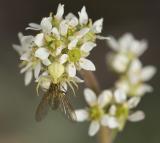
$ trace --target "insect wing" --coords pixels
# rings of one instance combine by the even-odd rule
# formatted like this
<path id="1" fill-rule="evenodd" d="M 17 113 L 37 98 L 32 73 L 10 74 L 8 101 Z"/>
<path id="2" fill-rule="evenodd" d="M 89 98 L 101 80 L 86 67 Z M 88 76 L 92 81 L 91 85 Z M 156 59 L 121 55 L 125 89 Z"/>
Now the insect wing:
<path id="1" fill-rule="evenodd" d="M 44 119 L 48 112 L 49 108 L 49 98 L 48 94 L 47 94 L 43 96 L 40 103 L 37 108 L 36 111 L 35 118 L 37 122 L 42 121 Z"/>
<path id="2" fill-rule="evenodd" d="M 74 111 L 74 109 L 70 102 L 68 97 L 66 96 L 68 95 L 62 95 L 60 99 L 61 100 L 60 103 L 60 107 L 61 111 L 65 113 L 66 116 L 67 114 L 67 116 L 71 121 L 75 121 L 76 119 L 76 115 Z"/>

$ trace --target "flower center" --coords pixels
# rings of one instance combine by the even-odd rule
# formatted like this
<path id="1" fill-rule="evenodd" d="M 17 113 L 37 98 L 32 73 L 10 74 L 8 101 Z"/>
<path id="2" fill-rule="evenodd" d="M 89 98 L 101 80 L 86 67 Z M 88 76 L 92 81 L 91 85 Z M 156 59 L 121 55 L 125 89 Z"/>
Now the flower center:
<path id="1" fill-rule="evenodd" d="M 78 48 L 74 48 L 74 49 L 69 51 L 68 53 L 69 57 L 69 61 L 74 62 L 74 63 L 79 61 L 79 60 L 81 57 L 81 52 Z"/>
<path id="2" fill-rule="evenodd" d="M 103 114 L 103 110 L 97 106 L 92 107 L 89 111 L 90 117 L 92 120 L 99 120 Z"/>

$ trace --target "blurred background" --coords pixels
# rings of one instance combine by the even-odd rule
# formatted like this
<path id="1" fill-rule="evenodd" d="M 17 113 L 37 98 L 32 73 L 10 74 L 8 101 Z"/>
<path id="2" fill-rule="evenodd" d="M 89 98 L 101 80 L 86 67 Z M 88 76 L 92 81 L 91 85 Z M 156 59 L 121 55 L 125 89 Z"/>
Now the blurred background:
<path id="1" fill-rule="evenodd" d="M 95 20 L 104 16 L 104 26 L 103 35 L 108 36 L 113 35 L 117 38 L 127 32 L 132 32 L 137 39 L 141 39 L 146 38 L 149 42 L 149 50 L 143 55 L 142 60 L 145 65 L 151 64 L 160 69 L 160 38 L 160 1 L 158 0 L 80 0 L 4 0 L 0 0 L 0 143 L 77 143 L 96 143 L 96 138 L 91 138 L 87 135 L 88 129 L 88 123 L 72 123 L 64 118 L 60 112 L 50 112 L 46 119 L 40 123 L 36 123 L 34 119 L 34 115 L 36 107 L 40 101 L 40 97 L 37 98 L 34 84 L 27 87 L 24 86 L 23 75 L 20 75 L 18 65 L 19 62 L 18 55 L 12 48 L 13 43 L 18 43 L 17 33 L 21 30 L 24 34 L 28 34 L 29 32 L 24 30 L 28 23 L 33 22 L 39 23 L 42 17 L 48 16 L 50 12 L 56 12 L 58 3 L 65 3 L 65 13 L 71 12 L 76 13 L 85 5 L 89 16 Z M 151 82 L 155 89 L 154 93 L 146 95 L 138 108 L 144 110 L 147 116 L 143 122 L 135 123 L 128 123 L 124 131 L 118 135 L 115 143 L 160 143 L 160 137 L 160 91 L 159 72 Z M 105 55 L 108 51 L 108 47 L 104 41 L 99 41 L 98 46 L 93 52 L 91 58 L 97 66 L 97 70 L 96 73 L 103 88 L 108 88 L 113 84 L 114 76 L 107 70 L 105 62 Z M 73 99 L 75 107 L 78 108 L 83 107 L 84 103 L 82 96 L 82 90 L 80 90 L 78 96 Z"/>

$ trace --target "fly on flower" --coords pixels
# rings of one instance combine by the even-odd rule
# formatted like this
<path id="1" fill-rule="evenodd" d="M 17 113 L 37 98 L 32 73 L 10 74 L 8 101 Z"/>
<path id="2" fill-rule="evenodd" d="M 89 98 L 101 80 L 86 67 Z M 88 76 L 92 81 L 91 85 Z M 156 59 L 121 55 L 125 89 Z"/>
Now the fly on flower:
<path id="1" fill-rule="evenodd" d="M 36 119 L 36 121 L 40 121 L 44 119 L 48 112 L 49 108 L 53 109 L 51 110 L 55 110 L 59 108 L 60 108 L 62 112 L 64 112 L 70 120 L 74 121 L 76 120 L 76 116 L 73 108 L 69 100 L 68 96 L 65 91 L 61 90 L 59 85 L 56 85 L 52 84 L 49 89 L 42 98 L 40 103 L 37 108 L 35 117 Z"/>

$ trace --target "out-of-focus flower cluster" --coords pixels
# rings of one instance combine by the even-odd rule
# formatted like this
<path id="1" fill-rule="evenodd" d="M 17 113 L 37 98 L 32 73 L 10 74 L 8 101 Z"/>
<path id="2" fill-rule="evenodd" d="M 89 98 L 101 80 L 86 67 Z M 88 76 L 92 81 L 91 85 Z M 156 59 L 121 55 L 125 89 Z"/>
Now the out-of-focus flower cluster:
<path id="1" fill-rule="evenodd" d="M 48 89 L 51 83 L 63 85 L 63 87 L 67 87 L 67 84 L 72 87 L 72 83 L 75 86 L 77 82 L 81 82 L 83 81 L 76 76 L 76 71 L 82 69 L 86 70 L 95 71 L 95 65 L 87 58 L 90 54 L 91 50 L 96 46 L 96 42 L 95 44 L 97 38 L 102 39 L 107 39 L 98 35 L 102 30 L 103 19 L 102 18 L 98 20 L 93 23 L 91 19 L 89 19 L 85 7 L 82 8 L 80 12 L 78 12 L 79 18 L 77 18 L 74 14 L 70 13 L 64 18 L 63 13 L 64 15 L 64 5 L 59 4 L 56 15 L 51 14 L 47 17 L 43 18 L 40 24 L 30 23 L 26 29 L 35 30 L 39 33 L 35 36 L 24 36 L 19 32 L 20 45 L 12 45 L 15 49 L 20 55 L 20 60 L 22 61 L 21 66 L 21 73 L 25 73 L 25 85 L 27 85 L 31 82 L 33 75 L 38 83 L 38 87 L 40 86 L 44 89 Z"/>
<path id="2" fill-rule="evenodd" d="M 107 55 L 107 63 L 111 66 L 112 70 L 119 74 L 120 78 L 116 83 L 116 87 L 122 89 L 128 96 L 133 97 L 131 96 L 136 96 L 140 97 L 144 95 L 145 93 L 150 92 L 153 90 L 151 86 L 146 83 L 145 82 L 149 81 L 154 75 L 156 72 L 156 68 L 153 66 L 147 66 L 143 67 L 143 65 L 140 60 L 140 56 L 147 50 L 147 42 L 144 40 L 139 41 L 135 39 L 134 38 L 132 34 L 126 33 L 128 34 L 124 34 L 117 42 L 113 37 L 108 41 L 108 43 L 110 47 L 113 51 Z"/>
<path id="3" fill-rule="evenodd" d="M 85 89 L 84 92 L 85 99 L 89 106 L 85 109 L 76 110 L 77 121 L 83 121 L 87 120 L 91 122 L 89 129 L 89 135 L 92 136 L 96 134 L 102 125 L 108 128 L 121 131 L 124 127 L 127 120 L 132 121 L 139 121 L 145 118 L 145 114 L 141 111 L 134 111 L 134 108 L 136 108 L 141 100 L 141 99 L 144 94 L 153 90 L 151 86 L 145 83 L 145 82 L 150 80 L 153 76 L 155 74 L 156 70 L 154 66 L 149 66 L 143 67 L 141 62 L 140 62 L 139 58 L 147 48 L 147 44 L 144 40 L 140 41 L 135 40 L 131 34 L 126 34 L 117 41 L 112 37 L 108 42 L 110 47 L 113 51 L 107 55 L 107 62 L 113 71 L 114 71 L 119 75 L 119 79 L 116 83 L 114 88 L 110 90 L 105 90 L 100 93 L 100 95 L 96 95 L 91 89 Z"/>

